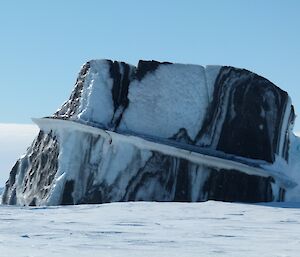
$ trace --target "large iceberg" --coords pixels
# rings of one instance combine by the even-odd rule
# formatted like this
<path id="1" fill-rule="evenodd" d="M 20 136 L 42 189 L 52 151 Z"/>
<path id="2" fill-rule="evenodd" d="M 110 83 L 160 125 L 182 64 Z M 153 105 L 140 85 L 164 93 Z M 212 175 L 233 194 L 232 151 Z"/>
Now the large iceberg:
<path id="1" fill-rule="evenodd" d="M 2 197 L 2 203 L 7 204 L 32 205 L 48 205 L 113 202 L 118 201 L 197 201 L 214 200 L 248 202 L 281 201 L 292 199 L 298 191 L 297 168 L 299 161 L 299 140 L 292 132 L 295 116 L 293 107 L 288 94 L 263 77 L 244 69 L 225 66 L 207 66 L 165 63 L 154 61 L 140 61 L 137 67 L 121 62 L 106 60 L 92 60 L 83 65 L 69 99 L 52 116 L 34 120 L 40 128 L 40 132 L 24 156 L 19 159 L 12 169 Z"/>

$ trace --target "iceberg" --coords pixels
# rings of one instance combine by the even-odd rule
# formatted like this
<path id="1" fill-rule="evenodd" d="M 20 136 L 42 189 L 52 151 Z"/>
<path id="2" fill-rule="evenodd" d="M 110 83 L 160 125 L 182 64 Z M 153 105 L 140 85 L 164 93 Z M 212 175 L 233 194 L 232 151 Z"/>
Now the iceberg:
<path id="1" fill-rule="evenodd" d="M 20 158 L 12 169 L 2 197 L 2 203 L 24 205 L 48 205 L 102 203 L 126 201 L 174 201 L 193 202 L 211 200 L 246 202 L 288 201 L 298 194 L 298 182 L 299 140 L 293 133 L 293 126 L 295 118 L 294 109 L 288 94 L 268 80 L 248 70 L 227 66 L 207 66 L 151 61 L 139 61 L 137 67 L 126 63 L 108 60 L 92 60 L 82 66 L 70 97 L 52 116 L 32 120 L 40 127 L 40 132 L 24 156 Z"/>

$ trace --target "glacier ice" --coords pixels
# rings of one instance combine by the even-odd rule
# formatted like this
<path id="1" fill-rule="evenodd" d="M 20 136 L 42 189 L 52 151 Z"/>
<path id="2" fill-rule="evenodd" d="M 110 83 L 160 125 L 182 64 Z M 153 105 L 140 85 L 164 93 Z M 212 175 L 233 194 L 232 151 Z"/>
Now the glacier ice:
<path id="1" fill-rule="evenodd" d="M 298 142 L 292 132 L 295 116 L 289 95 L 266 79 L 247 70 L 226 66 L 207 66 L 165 63 L 154 61 L 140 61 L 137 67 L 121 62 L 106 60 L 92 60 L 83 65 L 69 99 L 52 116 L 35 120 L 41 131 L 24 156 L 20 158 L 12 169 L 2 197 L 3 204 L 36 205 L 48 205 L 113 202 L 118 201 L 195 201 L 215 200 L 248 202 L 283 201 L 294 197 L 298 193 L 297 178 L 298 155 L 297 148 Z"/>

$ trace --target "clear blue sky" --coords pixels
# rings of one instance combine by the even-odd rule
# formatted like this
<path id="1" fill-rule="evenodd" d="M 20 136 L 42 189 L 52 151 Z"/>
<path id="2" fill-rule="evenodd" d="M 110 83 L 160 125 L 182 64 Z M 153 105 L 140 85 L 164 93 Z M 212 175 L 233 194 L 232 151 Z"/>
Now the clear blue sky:
<path id="1" fill-rule="evenodd" d="M 116 1 L 86 0 L 16 1 L 1 1 L 0 16 L 0 86 L 1 92 L 0 123 L 30 123 L 30 117 L 39 117 L 51 114 L 68 98 L 73 87 L 80 66 L 89 59 L 104 58 L 121 60 L 134 64 L 140 59 L 153 59 L 165 61 L 200 64 L 217 64 L 237 66 L 251 70 L 267 78 L 290 93 L 297 112 L 300 113 L 300 75 L 300 1 L 253 0 L 227 1 L 217 0 L 195 1 L 157 0 L 145 1 L 122 0 Z M 300 121 L 297 121 L 296 130 L 300 130 Z"/>

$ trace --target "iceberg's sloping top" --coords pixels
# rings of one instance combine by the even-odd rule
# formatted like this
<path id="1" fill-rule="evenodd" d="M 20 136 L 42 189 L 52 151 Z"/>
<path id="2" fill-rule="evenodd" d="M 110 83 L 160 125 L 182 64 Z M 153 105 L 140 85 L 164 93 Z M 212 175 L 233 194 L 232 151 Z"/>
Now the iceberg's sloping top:
<path id="1" fill-rule="evenodd" d="M 184 201 L 198 201 L 210 199 L 236 201 L 268 201 L 276 199 L 283 200 L 287 183 L 276 181 L 284 179 L 284 171 L 273 169 L 278 160 L 289 163 L 290 141 L 295 114 L 288 94 L 263 77 L 246 70 L 225 66 L 207 66 L 165 63 L 153 61 L 140 61 L 137 67 L 121 62 L 106 60 L 91 60 L 82 67 L 69 100 L 49 118 L 75 122 L 106 131 L 109 135 L 81 129 L 77 126 L 65 125 L 59 126 L 54 122 L 39 122 L 41 132 L 25 156 L 18 161 L 12 171 L 3 196 L 3 203 L 36 204 L 46 204 L 103 202 L 133 200 Z M 223 166 L 205 162 L 204 158 L 192 159 L 187 156 L 188 152 L 203 154 L 214 158 L 229 159 L 249 166 L 250 173 L 237 165 Z M 119 135 L 133 136 L 124 141 Z M 261 168 L 261 174 L 253 172 L 255 168 Z M 151 143 L 142 144 L 139 138 Z M 160 151 L 159 144 L 166 151 Z"/>

